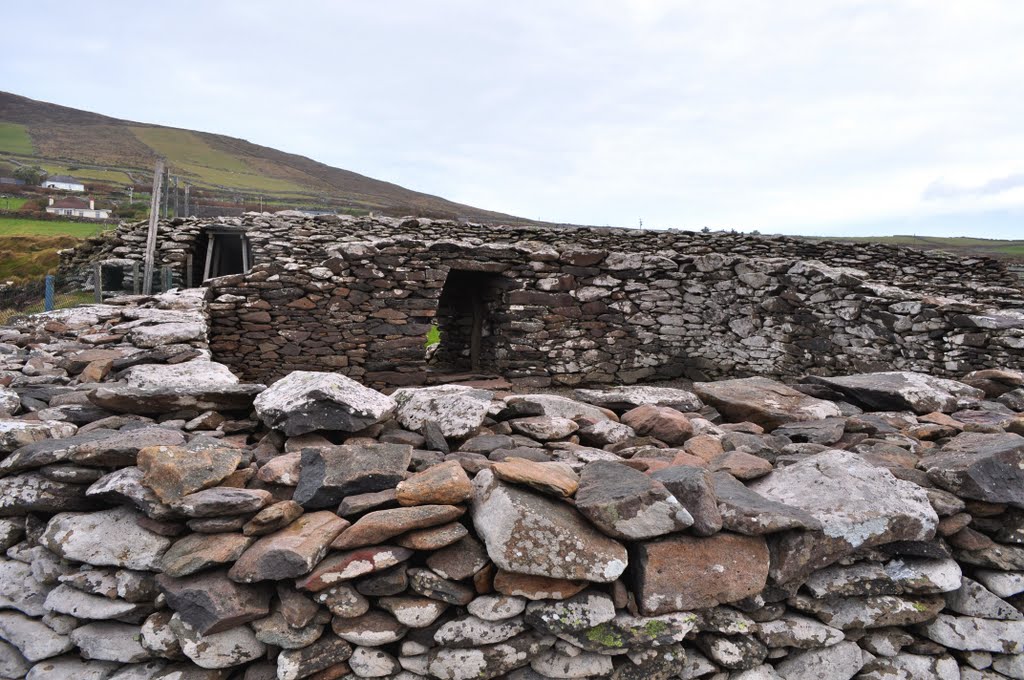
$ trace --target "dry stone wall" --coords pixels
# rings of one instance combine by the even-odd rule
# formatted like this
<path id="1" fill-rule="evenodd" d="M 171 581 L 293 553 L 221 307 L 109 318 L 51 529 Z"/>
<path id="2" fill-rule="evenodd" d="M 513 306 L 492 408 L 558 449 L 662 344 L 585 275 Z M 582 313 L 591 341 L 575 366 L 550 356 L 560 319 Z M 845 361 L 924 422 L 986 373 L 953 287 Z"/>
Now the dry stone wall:
<path id="1" fill-rule="evenodd" d="M 509 394 L 459 384 L 378 392 L 335 372 L 293 372 L 270 386 L 242 382 L 209 356 L 202 290 L 41 314 L 0 330 L 0 643 L 0 677 L 58 680 L 382 678 L 455 680 L 572 678 L 753 680 L 761 678 L 998 680 L 1023 677 L 1024 641 L 1024 373 L 1002 369 L 974 372 L 957 381 L 905 371 L 820 378 L 790 386 L 762 377 L 696 383 L 691 390 L 646 386 L 577 389 L 572 398 L 541 393 Z"/>
<path id="2" fill-rule="evenodd" d="M 214 222 L 179 220 L 161 223 L 160 256 L 182 278 L 190 252 L 196 269 L 201 267 L 207 229 L 235 228 L 246 234 L 256 265 L 250 273 L 213 279 L 211 346 L 217 358 L 246 379 L 270 382 L 293 370 L 334 370 L 375 386 L 424 384 L 438 368 L 469 367 L 470 306 L 484 305 L 478 368 L 533 386 L 633 382 L 686 376 L 696 378 L 744 375 L 794 376 L 885 369 L 911 369 L 949 376 L 984 367 L 1020 366 L 1024 339 L 1024 294 L 999 262 L 982 258 L 970 260 L 900 248 L 718 233 L 642 232 L 634 230 L 489 227 L 435 221 L 250 214 Z M 139 225 L 124 226 L 109 240 L 64 255 L 69 272 L 96 258 L 124 263 L 140 259 L 146 231 Z M 441 325 L 441 350 L 429 361 L 423 346 L 431 324 Z M 479 288 L 481 303 L 464 298 Z"/>

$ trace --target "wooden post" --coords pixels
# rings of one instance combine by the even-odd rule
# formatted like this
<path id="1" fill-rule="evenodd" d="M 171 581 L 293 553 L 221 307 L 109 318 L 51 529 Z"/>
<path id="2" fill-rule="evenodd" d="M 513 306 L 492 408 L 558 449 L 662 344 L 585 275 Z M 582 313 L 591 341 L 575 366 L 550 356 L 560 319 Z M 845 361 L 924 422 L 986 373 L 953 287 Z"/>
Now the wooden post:
<path id="1" fill-rule="evenodd" d="M 96 303 L 102 303 L 102 263 L 96 262 L 94 265 L 94 299 Z"/>
<path id="2" fill-rule="evenodd" d="M 186 254 L 185 273 L 185 280 L 183 283 L 183 287 L 188 288 L 193 287 L 193 277 L 194 273 L 193 254 L 190 252 Z"/>
<path id="3" fill-rule="evenodd" d="M 158 223 L 160 206 L 160 195 L 164 166 L 163 159 L 157 161 L 155 169 L 151 199 L 150 217 L 148 230 L 144 269 L 143 287 L 142 292 L 146 296 L 152 294 L 152 282 L 154 271 L 154 263 L 157 240 Z"/>
<path id="4" fill-rule="evenodd" d="M 482 339 L 482 330 L 484 311 L 484 303 L 480 297 L 478 292 L 474 291 L 473 296 L 472 325 L 470 345 L 471 367 L 473 371 L 480 371 L 480 358 Z"/>
<path id="5" fill-rule="evenodd" d="M 132 262 L 132 286 L 133 294 L 138 295 L 140 292 L 141 281 L 140 280 L 140 267 L 138 262 Z"/>

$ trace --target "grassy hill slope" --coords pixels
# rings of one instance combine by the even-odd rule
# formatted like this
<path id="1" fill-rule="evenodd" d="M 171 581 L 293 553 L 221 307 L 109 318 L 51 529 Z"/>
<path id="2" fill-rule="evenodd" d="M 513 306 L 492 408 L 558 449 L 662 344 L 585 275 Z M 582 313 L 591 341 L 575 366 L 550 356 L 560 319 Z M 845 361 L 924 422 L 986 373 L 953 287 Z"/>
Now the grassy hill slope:
<path id="1" fill-rule="evenodd" d="M 261 196 L 280 205 L 325 204 L 334 208 L 469 219 L 486 222 L 521 223 L 527 220 L 463 205 L 328 165 L 303 157 L 227 136 L 127 121 L 0 92 L 0 162 L 13 166 L 22 163 L 39 165 L 52 174 L 70 174 L 83 180 L 117 185 L 149 183 L 152 179 L 152 169 L 158 157 L 165 157 L 173 172 L 192 185 L 225 195 Z"/>

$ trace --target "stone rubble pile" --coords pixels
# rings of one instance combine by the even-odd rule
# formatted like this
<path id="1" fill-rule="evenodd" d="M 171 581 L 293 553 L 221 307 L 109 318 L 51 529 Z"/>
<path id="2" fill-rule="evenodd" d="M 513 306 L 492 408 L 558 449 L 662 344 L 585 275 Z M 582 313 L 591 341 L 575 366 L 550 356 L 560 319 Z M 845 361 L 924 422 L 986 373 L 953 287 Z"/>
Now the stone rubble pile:
<path id="1" fill-rule="evenodd" d="M 338 373 L 294 372 L 269 387 L 242 383 L 208 355 L 201 292 L 188 291 L 30 317 L 0 335 L 0 678 L 119 680 L 434 678 L 441 680 L 573 678 L 755 680 L 1024 679 L 1024 372 L 999 369 L 976 371 L 957 381 L 903 371 L 811 379 L 788 385 L 760 377 L 695 384 L 691 390 L 647 385 L 578 390 L 573 395 L 511 394 L 465 385 L 399 389 L 384 395 Z"/>

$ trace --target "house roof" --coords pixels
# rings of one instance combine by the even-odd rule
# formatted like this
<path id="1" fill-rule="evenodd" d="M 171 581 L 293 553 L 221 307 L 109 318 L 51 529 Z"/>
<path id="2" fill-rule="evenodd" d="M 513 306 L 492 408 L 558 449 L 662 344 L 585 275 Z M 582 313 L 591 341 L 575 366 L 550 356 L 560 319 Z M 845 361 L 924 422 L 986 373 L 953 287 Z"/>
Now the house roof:
<path id="1" fill-rule="evenodd" d="M 51 181 L 55 182 L 77 184 L 81 185 L 84 183 L 82 181 L 76 178 L 69 176 L 61 175 L 49 176 L 45 181 Z"/>
<path id="2" fill-rule="evenodd" d="M 71 209 L 90 209 L 90 205 L 89 200 L 71 197 L 68 197 L 57 200 L 49 207 Z"/>

